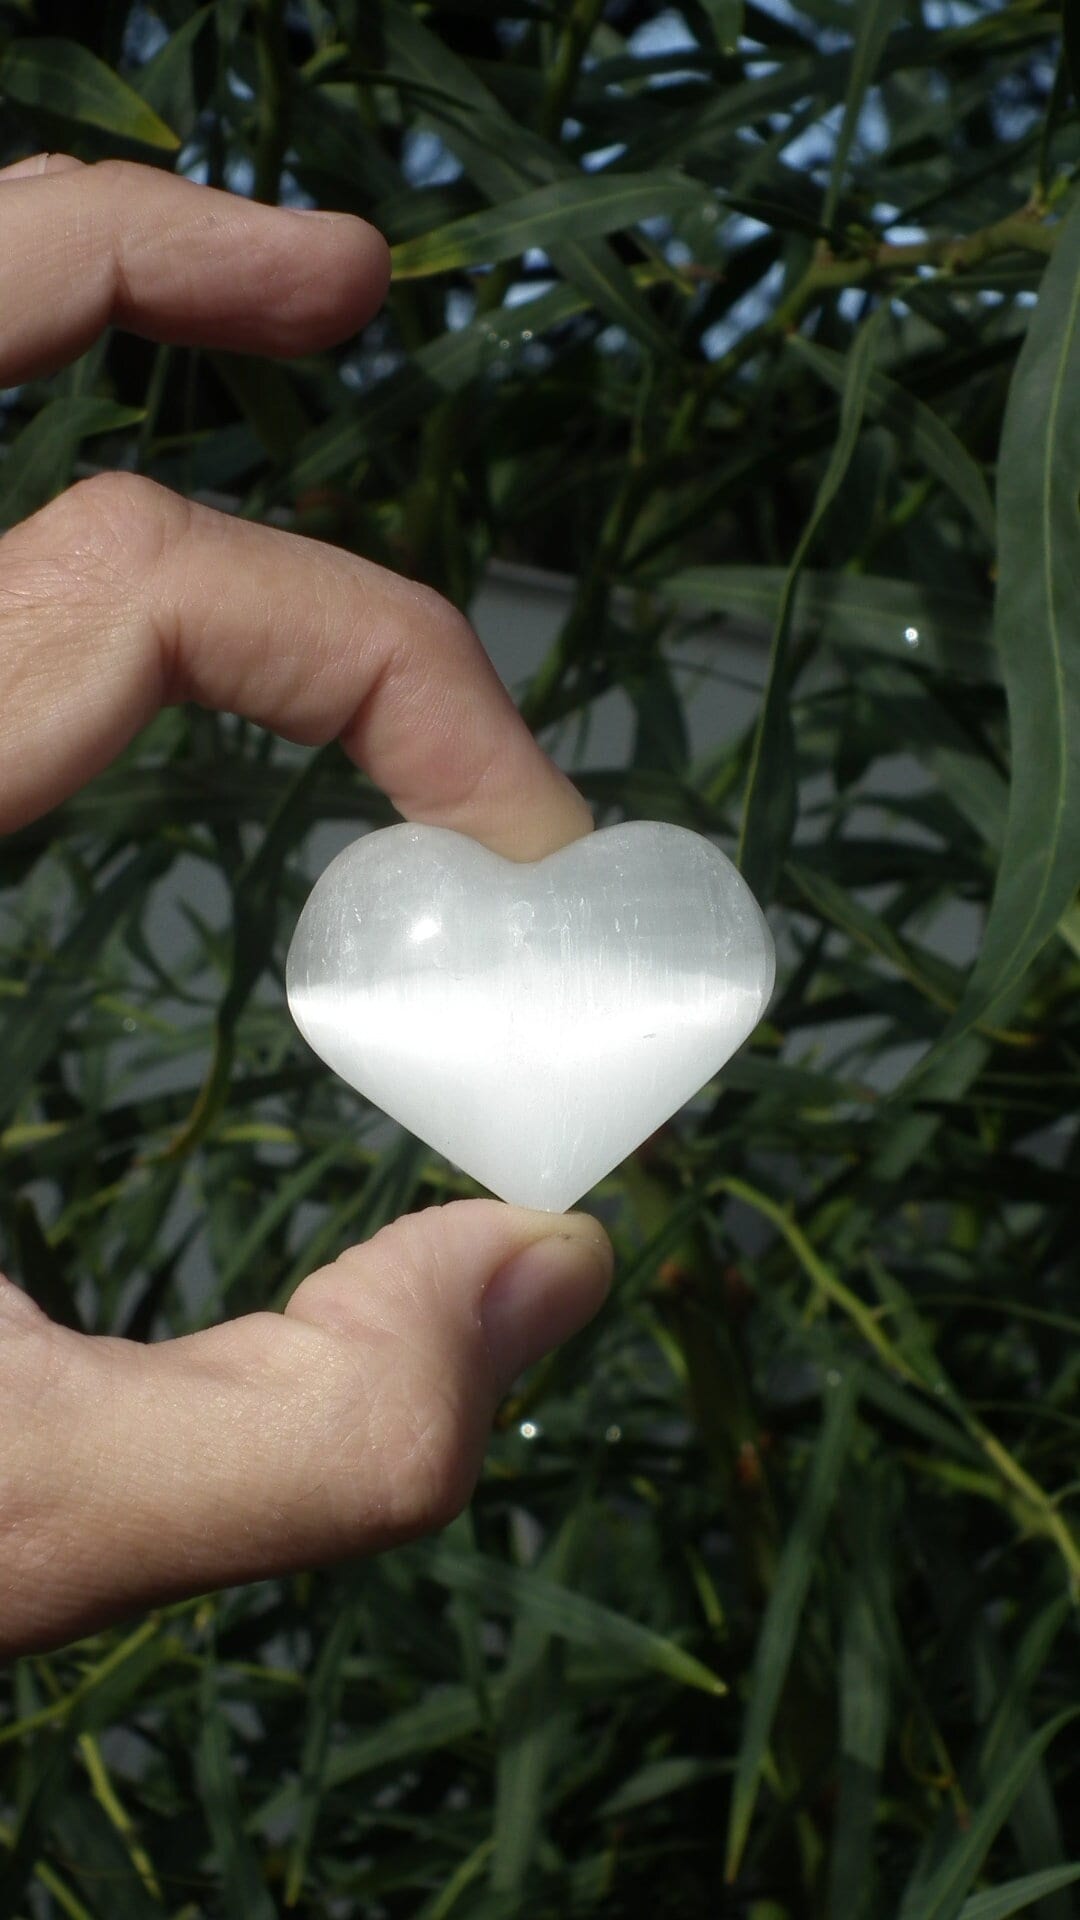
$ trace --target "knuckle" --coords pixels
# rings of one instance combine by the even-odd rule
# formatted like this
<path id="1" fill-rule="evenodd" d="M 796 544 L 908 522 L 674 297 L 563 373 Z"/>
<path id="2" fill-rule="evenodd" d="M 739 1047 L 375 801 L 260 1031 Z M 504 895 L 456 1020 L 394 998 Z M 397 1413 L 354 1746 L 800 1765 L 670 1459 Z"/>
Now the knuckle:
<path id="1" fill-rule="evenodd" d="M 471 1495 L 479 1467 L 479 1447 L 475 1418 L 468 1412 L 462 1396 L 431 1375 L 419 1378 L 403 1368 L 386 1411 L 387 1428 L 383 1453 L 386 1488 L 386 1516 L 393 1538 L 402 1540 L 444 1529 L 463 1509 Z"/>
<path id="2" fill-rule="evenodd" d="M 95 179 L 100 178 L 113 183 L 120 188 L 126 187 L 137 190 L 145 181 L 147 170 L 145 166 L 129 160 L 112 157 L 105 157 L 91 163 L 90 169 Z"/>
<path id="3" fill-rule="evenodd" d="M 490 1400 L 486 1353 L 478 1336 L 475 1349 L 467 1330 L 439 1311 L 437 1276 L 429 1259 L 421 1264 L 427 1280 L 420 1300 L 416 1262 L 429 1238 L 421 1215 L 395 1223 L 396 1259 L 390 1259 L 390 1242 L 381 1250 L 378 1284 L 358 1287 L 348 1257 L 309 1277 L 293 1295 L 286 1317 L 295 1316 L 323 1338 L 320 1396 L 322 1431 L 342 1469 L 337 1479 L 346 1508 L 335 1518 L 346 1538 L 359 1488 L 381 1545 L 441 1529 L 457 1515 L 470 1497 L 481 1462 Z"/>
<path id="4" fill-rule="evenodd" d="M 437 590 L 417 582 L 413 588 L 418 597 L 418 625 L 427 636 L 436 636 L 442 650 L 450 650 L 463 657 L 482 656 L 483 650 L 473 625 L 465 614 Z"/>
<path id="5" fill-rule="evenodd" d="M 52 505 L 67 522 L 78 552 L 109 572 L 125 573 L 155 564 L 186 529 L 189 516 L 188 504 L 183 498 L 143 475 L 108 470 L 79 481 Z"/>
<path id="6" fill-rule="evenodd" d="M 0 583 L 5 603 L 14 609 L 85 600 L 103 594 L 110 605 L 127 597 L 128 589 L 183 537 L 189 518 L 188 502 L 142 475 L 109 471 L 82 479 L 4 535 L 0 545 Z"/>

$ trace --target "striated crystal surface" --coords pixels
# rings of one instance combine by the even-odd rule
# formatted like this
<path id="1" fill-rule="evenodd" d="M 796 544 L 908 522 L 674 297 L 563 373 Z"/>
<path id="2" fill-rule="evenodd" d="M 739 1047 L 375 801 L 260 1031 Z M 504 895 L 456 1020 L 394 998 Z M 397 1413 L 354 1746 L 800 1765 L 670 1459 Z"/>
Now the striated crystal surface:
<path id="1" fill-rule="evenodd" d="M 753 1029 L 767 1007 L 774 981 L 774 945 L 763 914 L 732 862 L 704 837 L 669 824 L 637 822 L 605 828 L 535 863 L 516 864 L 447 829 L 403 824 L 371 833 L 345 850 L 325 869 L 302 911 L 288 957 L 287 990 L 292 1016 L 313 1050 L 350 1085 L 505 1201 L 556 1212 L 570 1207 L 715 1074 Z"/>

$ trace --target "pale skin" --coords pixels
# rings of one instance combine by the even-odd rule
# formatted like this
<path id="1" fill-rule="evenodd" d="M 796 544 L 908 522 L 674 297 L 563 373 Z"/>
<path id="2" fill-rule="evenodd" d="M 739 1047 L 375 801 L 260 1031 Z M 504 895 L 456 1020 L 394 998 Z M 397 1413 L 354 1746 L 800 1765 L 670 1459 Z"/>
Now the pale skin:
<path id="1" fill-rule="evenodd" d="M 147 1346 L 69 1331 L 48 1321 L 12 1277 L 0 1276 L 0 1659 L 64 1644 L 147 1606 L 380 1549 L 446 1524 L 470 1496 L 497 1401 L 524 1367 L 581 1327 L 601 1305 L 611 1280 L 611 1246 L 588 1215 L 553 1216 L 474 1199 L 407 1216 L 303 1282 L 283 1313 L 260 1312 L 201 1333 Z M 109 473 L 81 483 L 0 538 L 0 832 L 45 812 L 100 770 L 163 705 L 186 701 L 243 715 L 307 746 L 338 740 L 409 819 L 457 828 L 512 859 L 537 859 L 591 830 L 586 803 L 535 744 L 464 618 L 435 593 L 339 549 L 198 507 L 141 477 Z M 387 248 L 375 230 L 351 216 L 300 217 L 129 164 L 38 154 L 0 172 L 0 387 L 51 371 L 81 353 L 108 323 L 152 339 L 281 356 L 318 351 L 355 333 L 383 302 L 389 278 Z"/>

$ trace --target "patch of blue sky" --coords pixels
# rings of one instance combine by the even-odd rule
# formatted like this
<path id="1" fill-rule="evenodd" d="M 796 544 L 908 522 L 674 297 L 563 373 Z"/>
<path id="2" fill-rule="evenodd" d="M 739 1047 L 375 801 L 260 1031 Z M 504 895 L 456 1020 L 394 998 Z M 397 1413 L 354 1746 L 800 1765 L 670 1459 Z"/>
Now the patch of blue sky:
<path id="1" fill-rule="evenodd" d="M 504 47 L 512 49 L 520 45 L 528 33 L 530 24 L 527 19 L 518 20 L 500 18 L 495 21 L 496 36 Z"/>
<path id="2" fill-rule="evenodd" d="M 558 283 L 555 278 L 538 280 L 513 282 L 507 289 L 503 299 L 503 307 L 515 308 L 524 306 L 543 295 L 553 290 Z"/>
<path id="3" fill-rule="evenodd" d="M 629 36 L 626 44 L 628 52 L 637 57 L 646 58 L 678 52 L 683 49 L 690 51 L 700 60 L 700 47 L 681 13 L 673 8 L 665 8 L 653 18 L 644 22 Z M 649 76 L 649 85 L 654 88 L 674 85 L 699 77 L 699 64 L 685 69 L 677 69 Z"/>
<path id="4" fill-rule="evenodd" d="M 812 39 L 814 50 L 825 53 L 837 50 L 850 42 L 851 34 L 841 29 L 832 28 L 807 15 L 789 0 L 768 0 L 768 11 L 778 23 L 788 26 Z"/>
<path id="5" fill-rule="evenodd" d="M 209 165 L 202 142 L 192 141 L 185 144 L 181 149 L 177 159 L 177 172 L 183 177 L 197 184 L 207 185 L 209 177 Z"/>
<path id="6" fill-rule="evenodd" d="M 312 196 L 302 189 L 293 173 L 286 168 L 281 174 L 280 191 L 280 203 L 292 209 L 309 208 L 315 205 Z"/>
<path id="7" fill-rule="evenodd" d="M 972 0 L 924 0 L 923 11 L 925 24 L 933 30 L 962 27 L 973 24 L 989 12 L 1001 10 L 1003 0 Z"/>
<path id="8" fill-rule="evenodd" d="M 849 287 L 841 289 L 837 297 L 837 307 L 841 316 L 851 324 L 858 324 L 863 318 L 874 297 L 861 287 Z"/>
<path id="9" fill-rule="evenodd" d="M 925 227 L 899 222 L 877 221 L 889 244 L 898 246 L 919 245 L 927 240 L 928 232 Z M 874 209 L 874 218 L 878 221 L 878 210 Z"/>
<path id="10" fill-rule="evenodd" d="M 463 170 L 461 164 L 441 139 L 433 132 L 420 129 L 407 132 L 402 145 L 401 166 L 403 173 L 410 186 L 423 187 L 449 183 L 459 178 Z"/>
<path id="11" fill-rule="evenodd" d="M 236 98 L 246 102 L 254 101 L 255 95 L 253 87 L 234 70 L 230 69 L 227 74 L 227 86 L 230 93 Z"/>
<path id="12" fill-rule="evenodd" d="M 448 331 L 459 331 L 470 323 L 475 316 L 477 302 L 475 293 L 463 288 L 450 288 L 447 292 L 445 300 L 445 315 Z"/>
<path id="13" fill-rule="evenodd" d="M 626 153 L 626 143 L 616 142 L 601 148 L 594 149 L 579 156 L 579 164 L 583 171 L 596 172 L 616 163 Z"/>
<path id="14" fill-rule="evenodd" d="M 766 320 L 774 308 L 784 283 L 784 268 L 781 262 L 774 262 L 756 286 L 743 295 L 701 336 L 702 353 L 710 360 L 718 359 L 749 331 Z"/>
<path id="15" fill-rule="evenodd" d="M 352 391 L 368 391 L 407 364 L 407 356 L 399 350 L 386 349 L 373 351 L 361 351 L 341 364 L 340 377 L 344 385 Z"/>
<path id="16" fill-rule="evenodd" d="M 1010 100 L 1006 94 L 999 92 L 990 101 L 997 135 L 1007 143 L 1021 140 L 1040 124 L 1043 118 L 1045 103 L 1036 103 L 1029 100 Z M 1046 91 L 1048 95 L 1053 78 L 1052 73 Z"/>
<path id="17" fill-rule="evenodd" d="M 903 222 L 900 208 L 895 204 L 884 200 L 874 204 L 871 210 L 871 217 L 877 230 L 893 245 L 920 244 L 928 238 L 928 230 L 920 225 Z"/>
<path id="18" fill-rule="evenodd" d="M 725 220 L 719 234 L 728 252 L 748 244 L 767 235 L 771 231 L 768 224 L 744 213 L 734 213 Z"/>
<path id="19" fill-rule="evenodd" d="M 255 170 L 253 161 L 247 155 L 233 155 L 226 159 L 223 172 L 225 184 L 228 190 L 240 196 L 249 197 L 254 192 Z"/>
<path id="20" fill-rule="evenodd" d="M 169 39 L 169 30 L 150 8 L 142 4 L 136 4 L 131 10 L 125 23 L 122 41 L 122 60 L 133 65 L 143 65 L 155 57 Z"/>

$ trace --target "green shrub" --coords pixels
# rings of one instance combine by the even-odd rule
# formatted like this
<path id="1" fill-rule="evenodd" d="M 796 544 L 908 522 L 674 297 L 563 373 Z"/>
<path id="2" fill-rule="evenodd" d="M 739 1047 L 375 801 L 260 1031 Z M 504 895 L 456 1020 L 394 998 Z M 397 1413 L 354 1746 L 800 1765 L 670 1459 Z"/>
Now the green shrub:
<path id="1" fill-rule="evenodd" d="M 639 815 L 694 825 L 737 853 L 780 934 L 781 978 L 769 1018 L 714 1088 L 597 1191 L 621 1258 L 606 1312 L 505 1406 L 472 1510 L 435 1544 L 165 1610 L 54 1656 L 21 1661 L 0 1693 L 0 1915 L 373 1916 L 738 1915 L 760 1920 L 982 1920 L 1019 1911 L 1068 1920 L 1080 1855 L 1076 1514 L 1080 1028 L 1080 381 L 1076 78 L 1052 3 L 690 0 L 677 12 L 628 0 L 410 7 L 404 1 L 80 7 L 63 0 L 8 0 L 0 10 L 0 161 L 45 147 L 139 159 L 272 199 L 303 197 L 373 217 L 396 246 L 397 285 L 365 342 L 287 365 L 152 345 L 112 330 L 72 368 L 5 396 L 0 523 L 15 522 L 91 466 L 127 466 L 365 553 L 471 603 L 492 559 L 574 575 L 566 622 L 522 698 L 545 742 L 576 737 L 580 783 L 604 821 Z M 303 1272 L 400 1211 L 470 1187 L 410 1141 L 379 1147 L 355 1099 L 306 1055 L 282 1008 L 282 957 L 311 876 L 315 826 L 389 819 L 384 801 L 332 751 L 298 784 L 296 752 L 232 719 L 179 710 L 156 722 L 94 787 L 4 844 L 0 1153 L 6 1258 L 47 1308 L 89 1329 L 152 1338 L 284 1298 Z M 693 658 L 730 673 L 728 639 L 759 627 L 763 690 L 751 722 L 692 752 Z M 627 764 L 595 766 L 586 723 L 613 688 L 635 716 Z"/>

